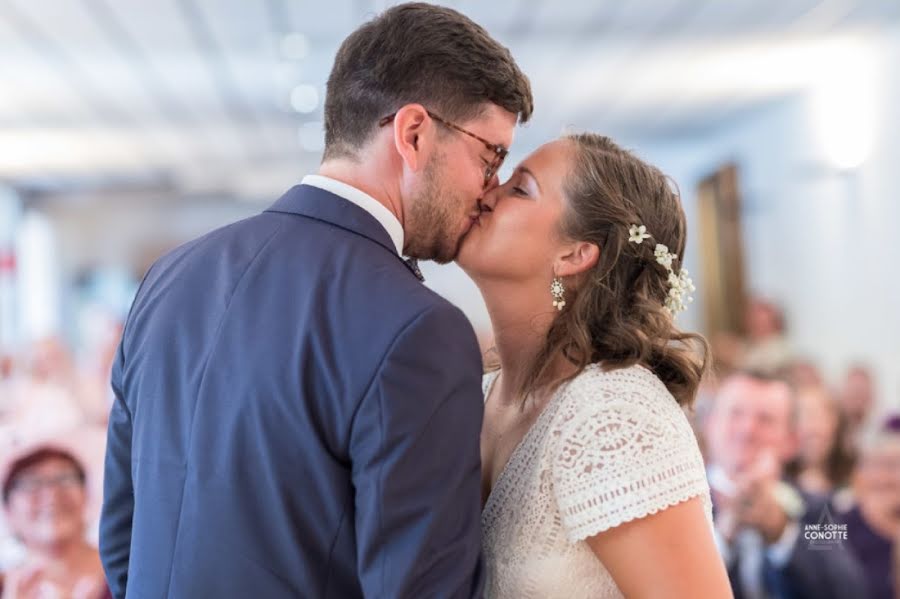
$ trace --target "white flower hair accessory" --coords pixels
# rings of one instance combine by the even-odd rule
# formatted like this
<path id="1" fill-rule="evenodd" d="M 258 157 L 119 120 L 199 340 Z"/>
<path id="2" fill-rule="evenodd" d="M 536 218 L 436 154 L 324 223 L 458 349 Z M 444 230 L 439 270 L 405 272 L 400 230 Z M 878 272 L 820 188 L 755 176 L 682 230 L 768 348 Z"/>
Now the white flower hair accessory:
<path id="1" fill-rule="evenodd" d="M 690 294 L 696 290 L 687 270 L 681 267 L 677 274 L 673 268 L 673 261 L 678 259 L 677 255 L 670 252 L 666 245 L 657 243 L 654 249 L 654 255 L 656 262 L 666 268 L 668 275 L 667 281 L 670 287 L 665 303 L 665 309 L 672 317 L 687 309 L 687 304 L 692 302 L 693 298 Z M 644 240 L 653 237 L 646 233 L 645 225 L 632 225 L 629 229 L 629 242 L 641 245 Z"/>
<path id="2" fill-rule="evenodd" d="M 652 237 L 646 233 L 646 227 L 642 225 L 632 225 L 629 230 L 630 237 L 629 238 L 629 242 L 639 244 L 641 244 L 643 240 Z"/>

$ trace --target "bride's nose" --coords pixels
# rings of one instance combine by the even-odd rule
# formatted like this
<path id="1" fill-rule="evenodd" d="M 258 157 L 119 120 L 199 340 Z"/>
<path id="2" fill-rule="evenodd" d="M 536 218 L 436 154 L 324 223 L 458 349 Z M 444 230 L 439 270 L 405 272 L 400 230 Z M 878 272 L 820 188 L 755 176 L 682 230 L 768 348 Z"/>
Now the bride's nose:
<path id="1" fill-rule="evenodd" d="M 498 184 L 494 183 L 485 190 L 479 202 L 481 209 L 488 212 L 493 211 L 499 197 L 500 186 Z"/>

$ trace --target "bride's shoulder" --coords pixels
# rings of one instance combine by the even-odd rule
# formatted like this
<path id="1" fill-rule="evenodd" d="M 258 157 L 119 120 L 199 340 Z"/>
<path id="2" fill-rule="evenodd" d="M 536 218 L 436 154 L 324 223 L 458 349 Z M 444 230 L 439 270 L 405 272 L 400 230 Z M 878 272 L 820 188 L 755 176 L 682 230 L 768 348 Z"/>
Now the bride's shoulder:
<path id="1" fill-rule="evenodd" d="M 612 391 L 619 390 L 626 390 L 654 392 L 668 392 L 661 380 L 650 370 L 646 367 L 638 364 L 621 368 L 607 368 L 601 363 L 595 363 L 589 365 L 570 382 L 567 388 L 581 391 L 600 390 Z"/>
<path id="2" fill-rule="evenodd" d="M 618 406 L 625 407 L 641 406 L 658 408 L 662 405 L 678 409 L 677 402 L 660 379 L 649 369 L 640 365 L 614 369 L 606 369 L 600 364 L 591 364 L 567 384 L 561 387 L 560 391 L 565 402 L 575 406 L 608 409 Z"/>
<path id="3" fill-rule="evenodd" d="M 685 412 L 660 379 L 650 370 L 642 366 L 606 370 L 599 365 L 592 365 L 577 376 L 562 392 L 558 409 L 554 417 L 554 427 L 563 443 L 592 443 L 616 437 L 621 443 L 618 447 L 623 451 L 630 451 L 636 441 L 657 445 L 660 451 L 670 451 L 664 448 L 681 448 L 690 453 L 697 451 L 695 437 Z"/>

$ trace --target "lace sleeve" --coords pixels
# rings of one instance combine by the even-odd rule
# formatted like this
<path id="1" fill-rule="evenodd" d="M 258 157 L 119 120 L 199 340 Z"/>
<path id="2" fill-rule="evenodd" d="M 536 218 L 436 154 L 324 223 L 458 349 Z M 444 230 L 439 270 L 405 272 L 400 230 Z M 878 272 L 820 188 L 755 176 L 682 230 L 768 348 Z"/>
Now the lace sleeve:
<path id="1" fill-rule="evenodd" d="M 642 383 L 639 377 L 616 378 L 614 373 L 593 373 L 594 384 L 573 386 L 566 391 L 566 409 L 556 434 L 561 436 L 552 461 L 554 491 L 565 530 L 570 541 L 576 542 L 632 520 L 649 515 L 697 496 L 701 496 L 711 523 L 711 506 L 703 461 L 696 440 L 684 413 L 662 384 Z"/>

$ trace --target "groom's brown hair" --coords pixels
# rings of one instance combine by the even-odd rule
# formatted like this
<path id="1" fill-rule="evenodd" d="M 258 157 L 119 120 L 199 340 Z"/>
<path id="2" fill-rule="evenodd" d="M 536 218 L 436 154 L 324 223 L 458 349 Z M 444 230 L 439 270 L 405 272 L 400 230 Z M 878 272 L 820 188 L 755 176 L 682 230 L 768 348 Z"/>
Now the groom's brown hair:
<path id="1" fill-rule="evenodd" d="M 490 37 L 484 29 L 457 11 L 444 7 L 420 3 L 408 3 L 393 7 L 363 25 L 346 38 L 339 49 L 327 85 L 325 108 L 325 159 L 354 156 L 356 150 L 365 144 L 381 119 L 408 103 L 420 103 L 449 121 L 464 122 L 477 116 L 486 103 L 493 103 L 516 115 L 522 124 L 529 119 L 533 110 L 533 100 L 529 81 L 516 64 L 508 50 Z"/>

